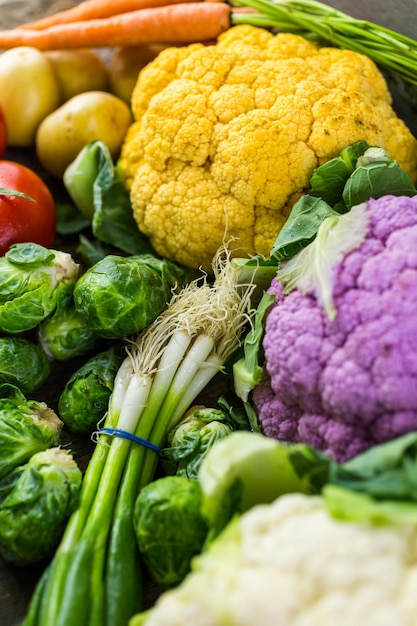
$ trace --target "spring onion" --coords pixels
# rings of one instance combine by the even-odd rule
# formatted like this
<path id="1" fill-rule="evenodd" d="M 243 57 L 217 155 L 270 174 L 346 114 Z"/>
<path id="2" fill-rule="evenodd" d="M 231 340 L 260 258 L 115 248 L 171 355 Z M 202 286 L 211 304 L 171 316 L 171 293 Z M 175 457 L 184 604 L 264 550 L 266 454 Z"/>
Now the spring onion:
<path id="1" fill-rule="evenodd" d="M 212 378 L 216 375 L 239 346 L 245 328 L 252 315 L 251 295 L 255 287 L 254 282 L 240 283 L 241 268 L 229 260 L 228 254 L 219 253 L 214 262 L 214 278 L 212 282 L 205 278 L 191 282 L 179 292 L 174 294 L 167 307 L 127 348 L 128 353 L 116 376 L 107 415 L 85 474 L 79 507 L 70 519 L 61 542 L 47 572 L 35 593 L 24 626 L 124 626 L 137 609 L 141 591 L 141 575 L 135 544 L 133 521 L 134 504 L 139 490 L 153 479 L 159 457 L 154 449 L 132 442 L 129 438 L 110 435 L 111 429 L 140 438 L 154 447 L 162 447 L 168 430 L 174 426 Z"/>

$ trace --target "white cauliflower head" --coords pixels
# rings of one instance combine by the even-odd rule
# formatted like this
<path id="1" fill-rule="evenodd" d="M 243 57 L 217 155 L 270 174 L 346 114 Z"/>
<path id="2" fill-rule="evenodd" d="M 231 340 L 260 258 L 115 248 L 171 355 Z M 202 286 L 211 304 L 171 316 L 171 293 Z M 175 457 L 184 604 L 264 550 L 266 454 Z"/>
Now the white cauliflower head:
<path id="1" fill-rule="evenodd" d="M 231 523 L 206 552 L 194 560 L 192 571 L 180 586 L 162 595 L 142 623 L 146 626 L 262 626 L 269 625 L 302 626 L 417 626 L 417 529 L 412 525 L 380 525 L 337 521 L 328 514 L 321 496 L 290 494 L 279 498 L 269 505 L 258 505 Z"/>

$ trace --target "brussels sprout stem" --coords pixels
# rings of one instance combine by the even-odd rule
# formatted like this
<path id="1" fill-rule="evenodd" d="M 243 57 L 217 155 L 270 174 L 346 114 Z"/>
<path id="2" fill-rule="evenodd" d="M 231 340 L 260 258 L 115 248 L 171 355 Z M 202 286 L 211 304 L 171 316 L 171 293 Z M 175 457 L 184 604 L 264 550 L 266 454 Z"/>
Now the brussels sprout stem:
<path id="1" fill-rule="evenodd" d="M 134 548 L 133 516 L 134 504 L 140 488 L 152 480 L 158 461 L 157 452 L 123 437 L 115 437 L 101 433 L 86 472 L 79 507 L 69 520 L 64 536 L 52 562 L 50 575 L 43 591 L 39 610 L 28 614 L 38 614 L 34 619 L 27 618 L 23 626 L 125 626 L 132 615 L 139 610 L 138 602 L 141 594 L 141 576 L 138 554 Z M 251 295 L 256 287 L 255 280 L 241 286 L 238 281 L 239 270 L 219 254 L 214 267 L 215 276 L 212 285 L 206 280 L 192 282 L 173 296 L 165 311 L 127 347 L 127 355 L 117 374 L 104 425 L 127 432 L 158 447 L 162 447 L 169 428 L 176 424 L 196 398 L 240 344 L 244 328 L 255 312 L 251 308 Z"/>

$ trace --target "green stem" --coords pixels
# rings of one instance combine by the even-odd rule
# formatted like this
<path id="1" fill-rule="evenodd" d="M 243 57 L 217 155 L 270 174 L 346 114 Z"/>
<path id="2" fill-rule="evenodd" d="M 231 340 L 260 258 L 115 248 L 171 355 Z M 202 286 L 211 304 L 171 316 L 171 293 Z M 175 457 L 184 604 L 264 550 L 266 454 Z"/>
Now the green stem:
<path id="1" fill-rule="evenodd" d="M 417 85 L 417 41 L 384 27 L 372 23 L 368 21 L 356 19 L 347 14 L 330 7 L 315 0 L 273 0 L 236 0 L 233 4 L 254 9 L 260 13 L 253 13 L 232 12 L 232 24 L 250 24 L 304 34 L 313 33 L 321 39 L 341 48 L 349 49 L 366 55 L 379 65 L 397 75 L 407 82 Z"/>
<path id="2" fill-rule="evenodd" d="M 143 457 L 143 448 L 136 444 L 131 449 L 122 482 L 119 491 L 110 538 L 107 557 L 105 583 L 106 592 L 105 597 L 105 626 L 125 626 L 132 615 L 140 610 L 142 598 L 142 576 L 140 559 L 136 544 L 136 538 L 133 523 L 133 517 L 135 502 L 138 491 L 138 479 Z"/>
<path id="3" fill-rule="evenodd" d="M 211 354 L 215 344 L 212 339 L 205 335 L 199 335 L 176 373 L 171 386 L 152 428 L 149 438 L 152 443 L 162 447 L 169 429 L 176 424 L 198 395 L 219 370 L 221 363 L 217 357 Z M 140 489 L 148 484 L 153 478 L 158 462 L 158 457 L 150 451 L 146 451 L 145 457 L 140 476 Z"/>
<path id="4" fill-rule="evenodd" d="M 84 477 L 80 505 L 69 521 L 62 541 L 55 555 L 50 583 L 45 590 L 45 610 L 42 616 L 42 625 L 49 626 L 53 623 L 65 605 L 65 614 L 79 615 L 79 626 L 84 608 L 91 605 L 95 615 L 100 615 L 104 591 L 102 587 L 103 573 L 108 536 L 112 522 L 113 511 L 121 478 L 131 444 L 127 439 L 113 438 L 109 441 L 109 435 L 101 435 L 90 461 Z M 127 384 L 123 381 L 127 399 L 122 407 L 118 408 L 118 400 L 113 402 L 113 412 L 105 423 L 121 422 L 133 432 L 152 385 L 150 379 L 143 380 L 136 376 Z M 91 592 L 90 584 L 86 585 L 84 599 L 80 600 L 80 594 L 72 589 L 73 581 L 77 579 L 76 569 L 80 564 L 87 570 L 78 574 L 87 580 L 94 579 L 94 593 Z M 83 550 L 84 541 L 95 546 L 90 559 L 73 558 L 79 549 Z"/>
<path id="5" fill-rule="evenodd" d="M 135 503 L 139 488 L 139 482 L 145 455 L 145 448 L 135 443 L 130 451 L 119 490 L 113 523 L 111 531 L 106 574 L 106 626 L 123 626 L 134 611 L 138 609 L 137 604 L 140 600 L 141 590 L 141 571 L 139 557 L 135 549 L 136 541 L 133 525 L 133 515 Z M 158 369 L 154 377 L 146 406 L 141 414 L 135 434 L 144 439 L 148 439 L 155 420 L 159 418 L 159 411 L 176 372 L 191 342 L 191 337 L 183 331 L 177 331 L 170 339 L 159 362 Z"/>
<path id="6" fill-rule="evenodd" d="M 94 591 L 92 586 L 91 569 L 91 563 L 94 557 L 95 545 L 91 540 L 82 539 L 77 544 L 72 552 L 65 578 L 66 586 L 65 592 L 62 597 L 60 605 L 56 613 L 52 613 L 50 621 L 44 620 L 45 626 L 50 626 L 52 623 L 55 626 L 90 626 L 89 620 L 90 608 Z"/>

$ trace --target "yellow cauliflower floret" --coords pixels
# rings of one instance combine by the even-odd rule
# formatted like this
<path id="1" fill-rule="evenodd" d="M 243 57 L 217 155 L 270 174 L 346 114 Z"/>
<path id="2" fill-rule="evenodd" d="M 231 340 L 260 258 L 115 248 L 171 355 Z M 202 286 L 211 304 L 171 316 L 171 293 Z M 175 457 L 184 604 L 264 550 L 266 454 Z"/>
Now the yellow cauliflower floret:
<path id="1" fill-rule="evenodd" d="M 416 182 L 417 176 L 417 142 L 405 124 L 394 112 L 386 82 L 374 63 L 367 57 L 351 51 L 322 47 L 299 36 L 287 33 L 272 34 L 265 29 L 242 25 L 231 28 L 220 36 L 215 45 L 194 44 L 165 50 L 140 73 L 132 98 L 133 122 L 123 145 L 120 161 L 130 192 L 135 219 L 158 253 L 188 267 L 210 269 L 213 256 L 223 242 L 232 240 L 231 247 L 239 254 L 268 254 L 295 201 L 309 188 L 309 181 L 314 168 L 337 155 L 347 146 L 361 140 L 385 149 Z"/>

